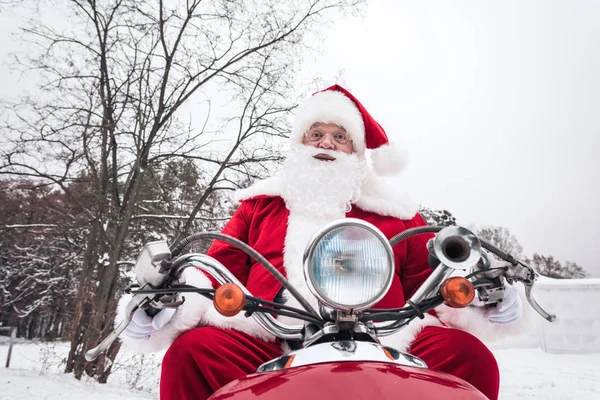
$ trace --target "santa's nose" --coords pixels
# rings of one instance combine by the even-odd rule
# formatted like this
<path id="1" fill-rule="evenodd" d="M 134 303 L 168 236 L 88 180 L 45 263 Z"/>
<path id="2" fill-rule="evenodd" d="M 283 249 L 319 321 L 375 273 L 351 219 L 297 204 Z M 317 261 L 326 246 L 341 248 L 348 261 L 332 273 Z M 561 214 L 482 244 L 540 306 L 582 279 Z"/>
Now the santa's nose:
<path id="1" fill-rule="evenodd" d="M 329 149 L 334 149 L 335 147 L 335 145 L 330 137 L 330 135 L 326 135 L 323 139 L 319 145 L 320 148 Z"/>

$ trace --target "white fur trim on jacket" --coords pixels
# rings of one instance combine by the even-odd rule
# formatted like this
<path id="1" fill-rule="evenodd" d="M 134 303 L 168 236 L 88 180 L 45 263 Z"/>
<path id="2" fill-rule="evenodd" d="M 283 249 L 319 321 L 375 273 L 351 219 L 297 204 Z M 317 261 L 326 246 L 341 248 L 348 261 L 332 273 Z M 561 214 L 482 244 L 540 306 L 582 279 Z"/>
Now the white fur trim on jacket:
<path id="1" fill-rule="evenodd" d="M 427 326 L 443 326 L 439 319 L 429 314 L 424 314 L 424 319 L 416 319 L 410 322 L 406 327 L 392 335 L 386 336 L 379 339 L 382 344 L 403 352 L 407 352 L 411 344 L 419 333 Z"/>
<path id="2" fill-rule="evenodd" d="M 166 348 L 181 334 L 198 326 L 213 326 L 225 328 L 232 328 L 266 340 L 274 340 L 274 337 L 267 332 L 252 318 L 246 318 L 243 314 L 239 314 L 234 317 L 225 317 L 218 313 L 210 300 L 199 294 L 193 293 L 186 293 L 184 303 L 178 307 L 173 317 L 163 328 L 151 335 L 149 339 L 136 340 L 125 336 L 120 338 L 125 346 L 137 352 L 156 352 Z M 211 280 L 202 272 L 194 268 L 189 268 L 184 271 L 185 284 L 202 288 L 212 288 Z M 114 325 L 118 325 L 124 318 L 125 307 L 132 296 L 126 295 L 120 299 Z"/>
<path id="3" fill-rule="evenodd" d="M 357 206 L 366 211 L 370 211 L 383 216 L 388 216 L 406 220 L 414 217 L 418 211 L 418 206 L 406 192 L 403 192 L 393 180 L 378 176 L 370 172 L 365 184 L 363 184 L 361 196 L 357 202 Z"/>
<path id="4" fill-rule="evenodd" d="M 302 137 L 315 122 L 332 123 L 342 126 L 350 135 L 352 139 L 355 151 L 360 155 L 364 157 L 365 149 L 365 131 L 363 118 L 360 112 L 352 100 L 347 97 L 340 91 L 329 91 L 319 92 L 310 97 L 301 104 L 295 118 L 290 138 L 293 143 L 301 143 Z"/>
<path id="5" fill-rule="evenodd" d="M 411 198 L 408 194 L 400 190 L 394 182 L 385 178 L 377 176 L 374 173 L 370 172 L 366 182 L 361 189 L 361 196 L 355 204 L 360 208 L 365 211 L 373 212 L 380 215 L 393 217 L 406 220 L 411 219 L 415 216 L 418 210 L 418 206 Z M 263 195 L 270 196 L 281 196 L 283 187 L 283 183 L 277 175 L 257 182 L 249 187 L 236 192 L 235 196 L 235 200 L 240 201 Z"/>
<path id="6" fill-rule="evenodd" d="M 335 212 L 325 218 L 315 218 L 298 212 L 290 211 L 287 230 L 284 245 L 284 263 L 286 271 L 286 276 L 291 285 L 303 296 L 315 310 L 318 310 L 318 302 L 316 298 L 309 289 L 304 276 L 303 267 L 303 253 L 310 239 L 324 224 L 344 217 L 343 212 Z M 292 296 L 285 290 L 283 296 L 286 305 L 293 307 L 302 309 L 302 307 L 296 298 Z M 281 316 L 277 319 L 284 323 L 292 325 L 302 324 L 302 321 L 288 317 Z"/>

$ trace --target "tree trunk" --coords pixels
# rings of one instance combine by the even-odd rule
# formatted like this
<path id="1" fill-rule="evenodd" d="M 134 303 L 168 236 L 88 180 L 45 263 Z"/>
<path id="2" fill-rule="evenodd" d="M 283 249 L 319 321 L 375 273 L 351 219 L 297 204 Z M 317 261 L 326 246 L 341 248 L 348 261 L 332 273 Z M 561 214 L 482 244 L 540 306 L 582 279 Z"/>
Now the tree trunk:
<path id="1" fill-rule="evenodd" d="M 66 373 L 74 372 L 77 379 L 81 378 L 85 361 L 82 350 L 82 339 L 88 327 L 88 320 L 93 311 L 89 301 L 94 289 L 90 284 L 95 262 L 94 258 L 98 241 L 99 228 L 96 224 L 92 224 L 90 233 L 88 239 L 81 272 L 79 288 L 74 310 L 73 317 L 69 331 L 69 337 L 71 345 L 65 368 Z"/>

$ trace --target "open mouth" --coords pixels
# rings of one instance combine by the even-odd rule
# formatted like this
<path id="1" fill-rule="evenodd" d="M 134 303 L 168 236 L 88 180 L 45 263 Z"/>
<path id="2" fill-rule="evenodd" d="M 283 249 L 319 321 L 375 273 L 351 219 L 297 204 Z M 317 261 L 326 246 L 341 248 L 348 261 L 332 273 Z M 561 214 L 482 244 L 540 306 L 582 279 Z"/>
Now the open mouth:
<path id="1" fill-rule="evenodd" d="M 335 160 L 335 157 L 331 156 L 327 154 L 321 153 L 320 153 L 316 155 L 315 154 L 314 158 L 325 161 L 331 161 Z"/>

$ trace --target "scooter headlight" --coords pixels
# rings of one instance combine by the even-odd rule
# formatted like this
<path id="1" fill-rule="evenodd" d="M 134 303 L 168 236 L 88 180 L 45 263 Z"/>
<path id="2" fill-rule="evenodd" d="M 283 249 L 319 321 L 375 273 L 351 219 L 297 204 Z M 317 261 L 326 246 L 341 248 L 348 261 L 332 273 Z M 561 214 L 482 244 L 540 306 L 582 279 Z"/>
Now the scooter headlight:
<path id="1" fill-rule="evenodd" d="M 347 218 L 342 220 L 335 221 L 323 227 L 309 242 L 304 255 L 304 273 L 310 290 L 324 305 L 345 311 L 359 311 L 370 307 L 380 301 L 387 292 L 391 284 L 394 271 L 393 253 L 389 242 L 382 232 L 373 225 L 358 219 Z"/>

